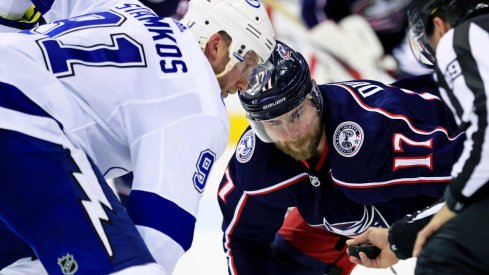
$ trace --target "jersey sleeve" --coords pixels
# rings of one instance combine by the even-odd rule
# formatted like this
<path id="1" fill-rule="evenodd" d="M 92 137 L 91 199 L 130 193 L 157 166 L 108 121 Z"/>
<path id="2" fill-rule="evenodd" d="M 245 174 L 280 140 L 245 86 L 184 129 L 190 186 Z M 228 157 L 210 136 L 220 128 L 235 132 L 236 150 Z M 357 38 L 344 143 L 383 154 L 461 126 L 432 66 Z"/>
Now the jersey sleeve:
<path id="1" fill-rule="evenodd" d="M 200 116 L 195 116 L 178 121 L 163 129 L 157 129 L 138 138 L 131 144 L 131 153 L 133 161 L 134 173 L 133 187 L 128 200 L 128 212 L 156 261 L 169 271 L 173 270 L 178 258 L 184 254 L 191 246 L 200 198 L 204 190 L 213 165 L 222 154 L 227 143 L 228 133 L 228 126 L 216 117 Z"/>
<path id="2" fill-rule="evenodd" d="M 473 201 L 479 194 L 487 196 L 489 188 L 487 183 L 489 179 L 489 151 L 488 104 L 489 76 L 487 48 L 489 44 L 488 33 L 489 27 L 487 23 L 488 15 L 476 17 L 468 21 L 447 33 L 440 41 L 437 50 L 437 75 L 442 88 L 440 90 L 444 100 L 452 111 L 461 130 L 465 130 L 467 138 L 464 143 L 462 154 L 453 167 L 452 172 L 454 179 L 445 193 L 445 197 L 448 207 L 454 211 L 458 212 Z"/>

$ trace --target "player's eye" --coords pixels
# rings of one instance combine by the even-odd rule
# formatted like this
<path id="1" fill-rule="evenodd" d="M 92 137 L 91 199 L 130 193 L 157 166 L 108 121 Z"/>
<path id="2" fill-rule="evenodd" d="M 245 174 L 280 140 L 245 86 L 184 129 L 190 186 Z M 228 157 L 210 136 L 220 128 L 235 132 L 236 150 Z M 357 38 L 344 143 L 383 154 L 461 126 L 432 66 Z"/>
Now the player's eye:
<path id="1" fill-rule="evenodd" d="M 293 111 L 290 116 L 290 120 L 291 122 L 295 122 L 299 120 L 300 120 L 300 118 L 303 113 L 303 108 L 299 108 L 299 109 Z"/>
<path id="2" fill-rule="evenodd" d="M 277 120 L 273 120 L 265 122 L 268 123 L 266 124 L 272 127 L 277 127 L 281 125 L 282 124 L 281 121 Z"/>

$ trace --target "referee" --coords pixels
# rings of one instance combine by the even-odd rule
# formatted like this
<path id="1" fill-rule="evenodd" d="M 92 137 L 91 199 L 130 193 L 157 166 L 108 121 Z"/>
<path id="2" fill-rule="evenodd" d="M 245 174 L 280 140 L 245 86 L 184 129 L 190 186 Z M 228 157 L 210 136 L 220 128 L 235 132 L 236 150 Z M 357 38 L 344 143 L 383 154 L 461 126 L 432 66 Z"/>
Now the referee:
<path id="1" fill-rule="evenodd" d="M 489 274 L 489 234 L 487 230 L 489 223 L 489 109 L 489 0 L 414 0 L 408 13 L 410 43 L 417 59 L 423 63 L 434 67 L 443 100 L 451 110 L 460 129 L 465 131 L 467 136 L 461 156 L 452 169 L 453 180 L 445 191 L 445 205 L 418 234 L 414 247 L 413 255 L 418 257 L 415 273 L 424 275 L 437 274 Z"/>

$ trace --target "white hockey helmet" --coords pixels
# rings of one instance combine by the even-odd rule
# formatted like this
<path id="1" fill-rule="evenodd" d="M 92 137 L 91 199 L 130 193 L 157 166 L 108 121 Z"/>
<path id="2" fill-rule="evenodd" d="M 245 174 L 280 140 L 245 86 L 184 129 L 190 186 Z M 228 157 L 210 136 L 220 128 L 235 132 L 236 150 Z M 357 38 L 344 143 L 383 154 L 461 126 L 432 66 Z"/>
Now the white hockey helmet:
<path id="1" fill-rule="evenodd" d="M 243 61 L 246 53 L 252 51 L 258 55 L 260 64 L 267 61 L 275 46 L 275 34 L 271 22 L 263 5 L 259 0 L 190 0 L 188 11 L 181 21 L 186 26 L 198 36 L 201 48 L 204 49 L 209 39 L 212 35 L 221 31 L 225 31 L 232 39 L 229 49 L 229 54 L 230 60 L 227 65 L 225 70 L 217 76 L 222 76 L 234 67 L 238 63 Z"/>

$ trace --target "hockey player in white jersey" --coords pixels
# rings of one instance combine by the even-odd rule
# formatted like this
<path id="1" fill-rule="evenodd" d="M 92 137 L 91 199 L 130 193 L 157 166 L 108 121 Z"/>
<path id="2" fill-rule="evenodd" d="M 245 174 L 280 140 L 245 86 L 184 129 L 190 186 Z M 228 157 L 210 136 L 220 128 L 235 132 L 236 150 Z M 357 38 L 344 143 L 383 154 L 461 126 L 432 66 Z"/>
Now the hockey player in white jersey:
<path id="1" fill-rule="evenodd" d="M 267 60 L 275 44 L 273 30 L 264 8 L 259 1 L 243 0 L 191 0 L 188 13 L 182 22 L 161 18 L 135 0 L 114 1 L 57 1 L 43 13 L 47 21 L 68 15 L 75 16 L 18 33 L 0 33 L 0 176 L 0 269 L 23 257 L 38 257 L 49 274 L 166 274 L 171 272 L 177 260 L 191 245 L 199 201 L 213 163 L 222 155 L 228 140 L 229 122 L 222 97 L 246 87 L 251 69 Z M 133 187 L 126 212 L 102 179 L 123 175 L 129 171 L 134 171 Z"/>

